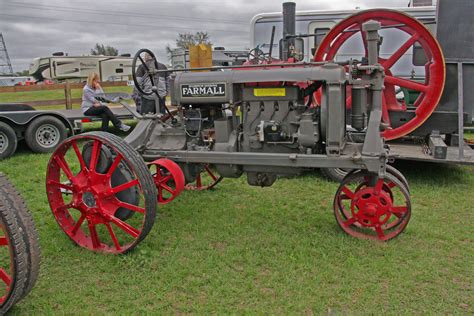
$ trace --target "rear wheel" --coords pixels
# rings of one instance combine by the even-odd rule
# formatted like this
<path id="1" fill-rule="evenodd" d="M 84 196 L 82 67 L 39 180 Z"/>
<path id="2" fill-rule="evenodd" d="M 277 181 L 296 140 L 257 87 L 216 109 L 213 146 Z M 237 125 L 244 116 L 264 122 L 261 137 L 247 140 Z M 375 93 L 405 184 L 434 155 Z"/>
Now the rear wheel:
<path id="1" fill-rule="evenodd" d="M 18 141 L 14 130 L 7 124 L 3 122 L 0 122 L 0 160 L 5 159 L 9 157 L 15 153 L 17 146 Z"/>
<path id="2" fill-rule="evenodd" d="M 27 257 L 27 275 L 26 277 L 27 281 L 22 293 L 21 298 L 25 297 L 31 290 L 38 279 L 40 266 L 41 254 L 38 233 L 31 214 L 27 207 L 25 202 L 16 189 L 7 179 L 4 175 L 0 174 L 0 193 L 5 199 L 6 204 L 14 211 L 18 218 L 19 227 L 21 228 L 22 236 L 25 242 L 25 250 Z"/>
<path id="3" fill-rule="evenodd" d="M 58 147 L 51 157 L 48 167 L 46 178 L 46 186 L 49 203 L 57 222 L 70 239 L 83 248 L 98 252 L 117 254 L 125 253 L 131 250 L 147 236 L 153 226 L 156 214 L 157 198 L 157 191 L 152 177 L 143 159 L 131 146 L 115 135 L 102 132 L 93 132 L 79 135 L 69 138 Z M 137 196 L 133 196 L 132 200 L 126 199 L 119 194 L 129 189 L 132 195 L 136 192 Z M 103 152 L 109 152 L 109 158 Z"/>

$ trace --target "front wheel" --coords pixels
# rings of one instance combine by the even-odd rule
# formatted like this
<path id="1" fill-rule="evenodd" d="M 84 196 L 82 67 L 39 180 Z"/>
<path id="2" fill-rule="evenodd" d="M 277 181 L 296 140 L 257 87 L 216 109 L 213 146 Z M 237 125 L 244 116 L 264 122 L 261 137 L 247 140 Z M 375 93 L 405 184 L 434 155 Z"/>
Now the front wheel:
<path id="1" fill-rule="evenodd" d="M 102 132 L 93 132 L 74 136 L 68 139 L 59 146 L 53 154 L 49 162 L 46 177 L 47 194 L 50 206 L 58 224 L 71 240 L 81 247 L 97 252 L 117 254 L 125 253 L 131 250 L 147 236 L 155 221 L 157 202 L 157 191 L 152 177 L 143 159 L 131 146 L 115 135 Z"/>

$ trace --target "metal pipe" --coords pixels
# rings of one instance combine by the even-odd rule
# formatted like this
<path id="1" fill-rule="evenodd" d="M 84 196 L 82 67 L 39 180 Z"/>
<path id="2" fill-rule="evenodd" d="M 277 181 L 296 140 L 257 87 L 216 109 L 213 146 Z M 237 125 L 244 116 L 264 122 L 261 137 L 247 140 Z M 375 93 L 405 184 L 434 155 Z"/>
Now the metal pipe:
<path id="1" fill-rule="evenodd" d="M 342 62 L 334 61 L 329 62 L 327 61 L 323 61 L 321 62 L 309 62 L 289 63 L 261 64 L 253 65 L 231 66 L 209 67 L 190 68 L 178 69 L 156 70 L 154 71 L 150 70 L 149 73 L 153 75 L 155 74 L 175 72 L 186 72 L 208 70 L 222 70 L 229 69 L 231 70 L 236 69 L 259 68 L 297 67 L 306 66 L 321 66 L 329 63 L 344 66 L 349 64 L 349 61 L 340 61 Z"/>
<path id="2" fill-rule="evenodd" d="M 463 65 L 462 61 L 457 63 L 458 71 L 458 139 L 459 159 L 462 160 L 464 159 L 464 124 L 463 120 L 464 118 L 463 111 L 464 113 L 463 97 L 464 99 L 463 92 Z"/>
<path id="3" fill-rule="evenodd" d="M 293 1 L 285 1 L 282 6 L 283 6 L 282 10 L 283 20 L 283 32 L 281 52 L 282 52 L 282 56 L 280 56 L 281 59 L 286 61 L 290 57 L 290 47 L 294 47 L 295 43 L 294 37 L 290 37 L 295 35 L 296 29 L 296 17 L 295 19 L 296 11 L 296 3 Z"/>

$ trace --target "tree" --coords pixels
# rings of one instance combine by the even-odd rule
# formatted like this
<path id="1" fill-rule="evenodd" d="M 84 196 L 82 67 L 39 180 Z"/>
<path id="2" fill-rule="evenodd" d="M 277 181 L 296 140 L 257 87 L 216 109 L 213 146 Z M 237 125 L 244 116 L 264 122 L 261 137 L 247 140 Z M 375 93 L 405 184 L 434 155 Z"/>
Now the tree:
<path id="1" fill-rule="evenodd" d="M 114 56 L 118 56 L 118 49 L 115 48 L 111 46 L 104 46 L 104 44 L 102 44 L 96 43 L 95 47 L 92 49 L 91 50 L 91 55 L 97 55 Z"/>
<path id="2" fill-rule="evenodd" d="M 179 33 L 178 36 L 175 41 L 176 48 L 188 49 L 192 45 L 205 44 L 212 45 L 212 41 L 211 43 L 208 33 L 203 31 L 199 31 L 194 34 L 190 33 Z M 168 45 L 167 44 L 166 51 L 170 57 L 173 49 Z"/>

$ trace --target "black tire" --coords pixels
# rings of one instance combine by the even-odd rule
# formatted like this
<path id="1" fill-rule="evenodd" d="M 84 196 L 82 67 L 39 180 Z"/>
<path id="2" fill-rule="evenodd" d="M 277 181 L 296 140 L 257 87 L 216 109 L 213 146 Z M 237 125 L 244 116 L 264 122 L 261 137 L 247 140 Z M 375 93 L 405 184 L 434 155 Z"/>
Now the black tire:
<path id="1" fill-rule="evenodd" d="M 340 183 L 350 171 L 351 170 L 339 168 L 321 168 L 320 170 L 323 176 L 330 180 Z"/>
<path id="2" fill-rule="evenodd" d="M 4 195 L 0 193 L 0 234 L 4 237 L 8 244 L 7 244 L 10 261 L 11 284 L 5 291 L 5 293 L 1 293 L 2 300 L 0 303 L 0 315 L 5 314 L 17 301 L 21 299 L 28 280 L 27 252 L 22 229 L 19 223 L 19 218 L 16 212 L 12 209 L 10 204 Z"/>
<path id="3" fill-rule="evenodd" d="M 17 214 L 19 226 L 20 226 L 25 243 L 25 250 L 27 254 L 27 283 L 22 293 L 21 298 L 25 297 L 31 290 L 37 281 L 39 274 L 41 255 L 38 233 L 31 214 L 26 205 L 24 200 L 16 189 L 3 174 L 0 174 L 0 195 L 4 196 L 6 201 L 10 206 L 13 211 Z"/>
<path id="4" fill-rule="evenodd" d="M 28 126 L 25 133 L 25 139 L 28 146 L 33 152 L 42 153 L 52 152 L 67 136 L 67 131 L 66 127 L 61 120 L 52 116 L 42 116 L 33 120 Z"/>
<path id="5" fill-rule="evenodd" d="M 18 142 L 16 134 L 12 127 L 11 127 L 7 124 L 3 122 L 0 122 L 0 160 L 5 159 L 13 155 L 16 151 Z"/>

